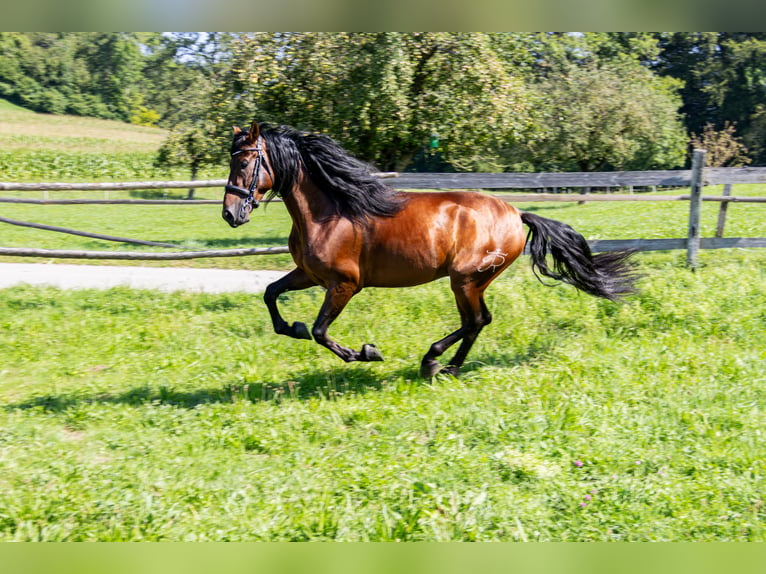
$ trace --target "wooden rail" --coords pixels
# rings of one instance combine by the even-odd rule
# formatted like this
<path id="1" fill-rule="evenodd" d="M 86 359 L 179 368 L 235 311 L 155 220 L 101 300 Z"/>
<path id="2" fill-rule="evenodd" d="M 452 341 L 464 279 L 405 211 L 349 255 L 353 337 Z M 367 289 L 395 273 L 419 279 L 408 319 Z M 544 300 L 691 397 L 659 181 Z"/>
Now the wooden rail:
<path id="1" fill-rule="evenodd" d="M 0 198 L 0 203 L 44 205 L 204 205 L 221 204 L 221 199 L 212 200 L 162 199 L 157 200 L 135 199 L 36 199 L 14 198 Z"/>
<path id="2" fill-rule="evenodd" d="M 613 188 L 637 186 L 691 187 L 692 170 L 663 170 L 657 171 L 582 172 L 546 173 L 413 173 L 379 172 L 374 175 L 387 179 L 387 185 L 397 189 L 536 189 L 559 188 Z M 89 191 L 175 189 L 223 187 L 227 180 L 182 181 L 107 182 L 103 183 L 30 183 L 0 182 L 0 191 Z M 702 181 L 704 186 L 737 183 L 766 183 L 766 167 L 740 168 L 705 168 Z"/>
<path id="3" fill-rule="evenodd" d="M 12 248 L 0 247 L 0 256 L 12 256 L 46 258 L 117 260 L 181 260 L 203 258 L 218 258 L 289 253 L 289 249 L 285 246 L 277 246 L 277 247 L 195 251 L 167 253 L 149 253 L 121 251 L 89 251 Z"/>
<path id="4" fill-rule="evenodd" d="M 654 201 L 690 201 L 689 231 L 687 238 L 610 240 L 593 240 L 589 242 L 594 252 L 628 249 L 643 251 L 686 249 L 688 266 L 697 267 L 697 250 L 739 247 L 766 247 L 766 238 L 722 238 L 728 203 L 766 203 L 766 197 L 730 196 L 732 183 L 766 183 L 766 168 L 704 168 L 704 151 L 696 149 L 692 170 L 643 171 L 637 172 L 497 173 L 379 173 L 374 175 L 388 180 L 387 184 L 396 189 L 482 189 L 487 190 L 597 188 L 620 188 L 637 186 L 689 188 L 691 193 L 675 195 L 567 193 L 494 193 L 502 200 L 517 203 L 535 202 Z M 70 251 L 16 248 L 0 248 L 0 256 L 14 256 L 106 259 L 167 260 L 287 253 L 287 247 L 165 253 L 149 253 L 118 251 Z M 26 183 L 0 182 L 0 190 L 29 192 L 34 191 L 117 191 L 224 187 L 226 180 L 201 180 L 197 181 L 163 181 L 84 183 Z M 121 204 L 134 205 L 182 205 L 219 204 L 220 200 L 158 199 L 54 199 L 46 197 L 42 199 L 0 198 L 0 203 L 23 203 L 45 205 Z M 699 214 L 702 201 L 721 202 L 716 238 L 699 237 Z M 725 184 L 724 196 L 706 196 L 701 193 L 704 186 Z"/>
<path id="5" fill-rule="evenodd" d="M 179 189 L 217 187 L 222 187 L 226 184 L 226 180 L 201 180 L 197 181 L 154 181 L 132 182 L 109 182 L 87 183 L 32 183 L 0 182 L 0 190 L 5 191 L 95 191 L 165 189 Z"/>
<path id="6" fill-rule="evenodd" d="M 507 202 L 516 203 L 547 202 L 615 202 L 619 201 L 642 202 L 690 201 L 690 194 L 674 195 L 611 194 L 565 194 L 543 193 L 526 194 L 520 193 L 493 193 L 493 195 Z M 138 199 L 37 199 L 15 198 L 0 198 L 0 203 L 43 205 L 191 205 L 216 205 L 221 203 L 221 199 L 207 200 L 165 199 L 154 200 Z M 736 196 L 707 196 L 703 195 L 700 201 L 728 203 L 766 203 L 766 197 Z M 281 202 L 280 198 L 273 198 L 273 202 Z"/>

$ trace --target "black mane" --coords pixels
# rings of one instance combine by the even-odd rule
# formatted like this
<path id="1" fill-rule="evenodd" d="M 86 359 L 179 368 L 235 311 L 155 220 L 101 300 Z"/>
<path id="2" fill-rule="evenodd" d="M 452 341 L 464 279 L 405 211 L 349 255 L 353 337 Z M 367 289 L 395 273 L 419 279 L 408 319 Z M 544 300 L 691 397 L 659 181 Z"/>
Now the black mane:
<path id="1" fill-rule="evenodd" d="M 377 178 L 371 174 L 371 166 L 353 157 L 331 138 L 327 136 L 300 132 L 287 126 L 272 127 L 261 123 L 261 133 L 266 145 L 266 152 L 273 170 L 274 187 L 267 197 L 267 201 L 275 196 L 287 196 L 294 187 L 301 169 L 311 180 L 335 205 L 337 213 L 355 221 L 361 221 L 372 216 L 390 217 L 398 213 L 404 201 L 397 192 L 386 186 Z M 232 152 L 240 148 L 248 134 L 244 132 L 234 137 Z"/>

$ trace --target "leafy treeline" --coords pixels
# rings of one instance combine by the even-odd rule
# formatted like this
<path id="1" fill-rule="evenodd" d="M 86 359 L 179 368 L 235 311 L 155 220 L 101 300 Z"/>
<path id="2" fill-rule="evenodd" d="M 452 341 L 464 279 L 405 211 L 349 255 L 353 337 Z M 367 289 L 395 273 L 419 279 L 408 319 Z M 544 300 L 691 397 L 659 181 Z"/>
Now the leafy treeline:
<path id="1" fill-rule="evenodd" d="M 4 32 L 0 34 L 0 96 L 34 111 L 60 114 L 64 113 L 171 127 L 204 104 L 200 96 L 208 91 L 206 83 L 214 72 L 218 35 L 137 33 L 28 33 Z"/>
<path id="2" fill-rule="evenodd" d="M 171 128 L 172 133 L 159 155 L 161 163 L 196 168 L 224 159 L 231 127 L 257 119 L 330 134 L 355 154 L 384 170 L 424 169 L 455 170 L 565 170 L 655 169 L 679 167 L 687 161 L 689 139 L 708 137 L 745 147 L 753 163 L 766 163 L 766 33 L 255 33 L 243 34 L 73 33 L 0 33 L 0 96 L 38 111 L 89 115 Z M 748 161 L 741 152 L 729 162 Z"/>

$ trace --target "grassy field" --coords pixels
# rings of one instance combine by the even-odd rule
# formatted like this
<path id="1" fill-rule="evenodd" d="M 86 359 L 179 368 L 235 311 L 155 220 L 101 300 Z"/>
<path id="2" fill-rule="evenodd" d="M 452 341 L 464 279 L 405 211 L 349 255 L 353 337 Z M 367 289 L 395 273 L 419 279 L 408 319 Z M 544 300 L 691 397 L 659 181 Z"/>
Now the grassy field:
<path id="1" fill-rule="evenodd" d="M 430 343 L 457 327 L 457 312 L 445 281 L 404 290 L 367 290 L 358 295 L 330 331 L 346 345 L 379 344 L 386 362 L 347 365 L 314 343 L 275 336 L 260 296 L 173 294 L 125 289 L 72 291 L 25 287 L 0 290 L 0 541 L 236 540 L 766 541 L 764 424 L 766 420 L 766 250 L 723 250 L 702 252 L 697 273 L 685 269 L 683 252 L 640 254 L 641 293 L 621 305 L 594 299 L 565 286 L 543 287 L 521 260 L 488 290 L 488 304 L 495 318 L 479 339 L 460 378 L 418 379 L 417 364 Z M 259 210 L 249 225 L 232 231 L 221 219 L 219 206 L 125 207 L 3 205 L 4 216 L 105 233 L 181 243 L 192 248 L 284 245 L 289 228 L 288 216 L 278 203 Z M 523 207 L 569 223 L 589 238 L 682 237 L 686 235 L 686 202 L 649 204 L 530 204 Z M 98 241 L 2 225 L 0 245 L 79 249 L 129 249 Z M 760 205 L 731 205 L 726 235 L 766 236 L 766 208 Z M 284 296 L 282 306 L 288 320 L 312 321 L 323 295 L 316 289 Z M 194 261 L 197 266 L 289 268 L 288 256 Z M 703 236 L 713 235 L 717 205 L 703 205 Z M 763 188 L 735 185 L 735 194 L 763 194 Z M 0 113 L 23 113 L 0 104 Z"/>
<path id="2" fill-rule="evenodd" d="M 165 294 L 124 290 L 68 292 L 18 287 L 0 292 L 0 540 L 766 540 L 763 498 L 766 454 L 763 441 L 766 346 L 766 259 L 758 252 L 703 253 L 705 267 L 695 274 L 682 268 L 680 255 L 641 255 L 642 294 L 620 306 L 580 295 L 568 287 L 547 288 L 537 283 L 524 265 L 510 271 L 491 288 L 488 302 L 496 318 L 480 338 L 460 379 L 419 380 L 416 365 L 429 343 L 454 328 L 458 317 L 444 281 L 412 289 L 363 291 L 333 327 L 334 337 L 352 346 L 375 341 L 388 359 L 380 364 L 346 365 L 316 344 L 274 336 L 260 298 L 237 294 L 217 295 Z M 288 318 L 310 320 L 319 308 L 319 291 L 293 294 L 283 305 Z"/>
<path id="3" fill-rule="evenodd" d="M 163 180 L 188 178 L 188 170 L 159 168 L 154 165 L 155 154 L 167 134 L 165 130 L 113 121 L 75 116 L 40 114 L 21 108 L 0 98 L 0 181 L 24 182 L 29 181 L 121 181 L 154 179 Z M 199 176 L 201 180 L 207 178 L 207 172 Z"/>

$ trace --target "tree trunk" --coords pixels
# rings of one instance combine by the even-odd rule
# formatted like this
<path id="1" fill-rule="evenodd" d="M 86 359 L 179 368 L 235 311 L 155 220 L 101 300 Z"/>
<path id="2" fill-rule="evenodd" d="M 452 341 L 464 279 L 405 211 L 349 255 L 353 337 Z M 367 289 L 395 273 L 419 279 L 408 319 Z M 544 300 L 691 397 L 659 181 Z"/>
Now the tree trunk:
<path id="1" fill-rule="evenodd" d="M 193 181 L 197 179 L 198 167 L 195 162 L 191 167 L 191 180 Z M 190 200 L 194 199 L 195 188 L 189 188 L 188 192 L 187 199 Z"/>

